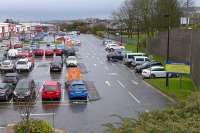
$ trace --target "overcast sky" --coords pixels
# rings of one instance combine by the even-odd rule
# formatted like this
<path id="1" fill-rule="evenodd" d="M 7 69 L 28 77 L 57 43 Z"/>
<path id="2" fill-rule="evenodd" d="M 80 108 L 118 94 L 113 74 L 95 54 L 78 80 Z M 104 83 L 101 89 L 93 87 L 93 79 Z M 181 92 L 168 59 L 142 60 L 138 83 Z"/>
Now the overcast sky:
<path id="1" fill-rule="evenodd" d="M 124 0 L 0 0 L 0 5 L 1 3 L 0 10 L 0 17 L 2 21 L 6 18 L 13 18 L 19 20 L 41 20 L 60 19 L 75 19 L 79 18 L 96 17 L 107 18 L 112 15 L 111 14 L 113 10 L 117 9 Z"/>
<path id="2" fill-rule="evenodd" d="M 116 10 L 121 4 L 124 0 L 0 0 L 0 19 L 1 21 L 7 18 L 12 18 L 16 20 L 48 20 L 57 19 L 55 20 L 62 19 L 74 19 L 92 17 L 109 18 L 114 10 Z M 200 5 L 200 0 L 193 0 L 197 2 L 195 3 L 199 5 Z"/>

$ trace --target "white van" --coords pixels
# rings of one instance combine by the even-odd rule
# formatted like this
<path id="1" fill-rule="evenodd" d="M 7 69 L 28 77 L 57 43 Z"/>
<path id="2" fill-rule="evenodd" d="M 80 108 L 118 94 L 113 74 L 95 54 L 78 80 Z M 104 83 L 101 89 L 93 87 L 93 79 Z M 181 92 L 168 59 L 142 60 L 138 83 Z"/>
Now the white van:
<path id="1" fill-rule="evenodd" d="M 150 62 L 150 59 L 148 57 L 144 56 L 134 56 L 134 57 L 131 64 L 133 67 L 137 67 L 135 66 L 140 65 L 146 62 Z"/>
<path id="2" fill-rule="evenodd" d="M 126 66 L 127 65 L 131 63 L 132 62 L 134 57 L 137 56 L 146 56 L 146 54 L 144 53 L 135 53 L 127 52 L 124 57 L 123 62 Z"/>

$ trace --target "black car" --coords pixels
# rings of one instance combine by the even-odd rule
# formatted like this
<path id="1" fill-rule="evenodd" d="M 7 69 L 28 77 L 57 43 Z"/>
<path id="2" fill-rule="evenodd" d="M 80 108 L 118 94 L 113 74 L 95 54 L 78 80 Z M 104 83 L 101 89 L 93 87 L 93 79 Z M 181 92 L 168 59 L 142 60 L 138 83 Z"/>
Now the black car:
<path id="1" fill-rule="evenodd" d="M 10 84 L 4 83 L 0 83 L 0 101 L 7 101 L 12 98 L 14 88 L 15 87 Z"/>
<path id="2" fill-rule="evenodd" d="M 76 51 L 75 48 L 68 48 L 63 51 L 65 56 L 66 57 L 71 56 L 75 56 L 76 55 Z"/>
<path id="3" fill-rule="evenodd" d="M 159 62 L 155 61 L 150 61 L 152 62 L 145 62 L 144 64 L 136 66 L 135 69 L 136 74 L 137 73 L 141 73 L 143 69 L 147 69 L 153 66 L 161 66 L 163 65 Z"/>
<path id="4" fill-rule="evenodd" d="M 110 61 L 122 61 L 124 57 L 121 52 L 111 52 L 113 53 L 109 53 L 107 56 L 107 60 Z"/>
<path id="5" fill-rule="evenodd" d="M 56 58 L 55 56 L 53 60 L 50 64 L 50 72 L 55 71 L 62 71 L 63 65 L 63 58 L 60 56 L 56 56 Z"/>
<path id="6" fill-rule="evenodd" d="M 21 79 L 23 80 L 19 80 L 14 91 L 13 100 L 14 102 L 23 101 L 31 101 L 35 99 L 36 97 L 36 90 L 35 92 L 36 85 L 34 81 L 35 80 Z"/>
<path id="7" fill-rule="evenodd" d="M 6 83 L 10 83 L 11 84 L 16 85 L 19 80 L 19 77 L 17 73 L 7 73 L 4 77 L 3 82 Z"/>

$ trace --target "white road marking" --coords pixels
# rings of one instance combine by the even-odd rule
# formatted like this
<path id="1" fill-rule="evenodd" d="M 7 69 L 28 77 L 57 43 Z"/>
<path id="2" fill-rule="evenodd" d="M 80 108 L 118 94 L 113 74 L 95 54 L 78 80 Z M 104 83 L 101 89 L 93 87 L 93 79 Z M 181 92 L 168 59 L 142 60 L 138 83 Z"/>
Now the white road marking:
<path id="1" fill-rule="evenodd" d="M 131 80 L 131 81 L 134 85 L 138 85 L 138 82 L 134 81 L 136 80 Z"/>
<path id="2" fill-rule="evenodd" d="M 136 102 L 140 104 L 141 102 L 129 91 L 128 93 Z"/>
<path id="3" fill-rule="evenodd" d="M 5 129 L 7 127 L 0 127 L 0 129 Z"/>
<path id="4" fill-rule="evenodd" d="M 123 84 L 118 80 L 117 79 L 118 84 L 123 88 L 127 88 L 123 85 L 125 84 Z"/>
<path id="5" fill-rule="evenodd" d="M 116 73 L 108 73 L 108 75 L 113 76 L 119 75 Z"/>
<path id="6" fill-rule="evenodd" d="M 97 66 L 97 64 L 92 64 L 95 66 Z"/>
<path id="7" fill-rule="evenodd" d="M 109 81 L 105 81 L 105 85 L 106 83 L 108 86 L 112 86 L 111 85 Z"/>
<path id="8" fill-rule="evenodd" d="M 62 90 L 62 102 L 66 101 L 65 100 L 65 95 L 64 97 L 65 92 L 63 88 Z"/>

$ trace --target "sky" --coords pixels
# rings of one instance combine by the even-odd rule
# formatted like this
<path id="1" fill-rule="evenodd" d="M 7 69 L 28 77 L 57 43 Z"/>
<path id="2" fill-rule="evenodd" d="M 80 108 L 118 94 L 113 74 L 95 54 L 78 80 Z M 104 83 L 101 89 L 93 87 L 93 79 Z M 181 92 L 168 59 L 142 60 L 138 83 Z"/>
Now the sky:
<path id="1" fill-rule="evenodd" d="M 69 19 L 67 20 L 82 18 L 94 17 L 105 18 L 109 18 L 114 10 L 116 10 L 121 4 L 124 0 L 0 0 L 0 20 L 3 20 L 7 18 L 12 18 L 19 21 L 24 20 L 56 20 Z"/>
<path id="2" fill-rule="evenodd" d="M 120 6 L 124 0 L 0 0 L 0 21 L 2 21 L 6 19 L 7 18 L 11 18 L 17 20 L 17 21 L 38 20 L 44 21 L 45 20 L 65 20 L 80 19 L 92 17 L 105 18 L 110 18 L 112 14 L 113 11 L 120 7 Z M 194 0 L 195 4 L 200 6 L 200 0 Z"/>

